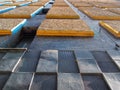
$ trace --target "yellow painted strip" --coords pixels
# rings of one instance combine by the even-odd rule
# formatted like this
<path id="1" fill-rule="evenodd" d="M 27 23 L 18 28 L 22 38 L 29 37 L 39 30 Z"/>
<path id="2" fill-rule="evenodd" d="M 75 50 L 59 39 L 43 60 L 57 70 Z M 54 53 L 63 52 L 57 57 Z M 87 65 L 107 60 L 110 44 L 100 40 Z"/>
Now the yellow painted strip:
<path id="1" fill-rule="evenodd" d="M 104 28 L 111 33 L 116 37 L 120 37 L 120 35 L 119 31 L 118 31 L 113 28 L 111 27 L 113 26 L 111 26 L 106 23 L 103 22 L 105 21 L 101 21 L 99 24 Z"/>

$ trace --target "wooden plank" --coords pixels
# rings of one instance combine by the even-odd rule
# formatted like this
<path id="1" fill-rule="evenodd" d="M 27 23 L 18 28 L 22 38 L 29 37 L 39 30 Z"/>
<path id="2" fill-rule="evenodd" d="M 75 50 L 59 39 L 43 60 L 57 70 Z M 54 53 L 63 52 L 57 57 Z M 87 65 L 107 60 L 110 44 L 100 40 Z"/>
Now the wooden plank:
<path id="1" fill-rule="evenodd" d="M 74 36 L 89 37 L 93 37 L 94 35 L 94 33 L 84 21 L 80 20 L 73 20 L 63 19 L 65 20 L 61 19 L 46 19 L 46 21 L 45 19 L 39 27 L 37 31 L 37 34 L 35 35 L 40 36 Z"/>
<path id="2" fill-rule="evenodd" d="M 84 90 L 84 87 L 82 79 L 80 74 L 78 73 L 59 73 L 58 76 L 58 86 L 57 90 Z"/>
<path id="3" fill-rule="evenodd" d="M 46 16 L 47 19 L 79 19 L 79 15 L 73 10 L 71 9 L 73 8 L 67 7 L 52 7 L 48 12 Z"/>
<path id="4" fill-rule="evenodd" d="M 31 73 L 12 73 L 7 82 L 3 88 L 3 90 L 28 90 L 30 84 L 33 74 Z"/>
<path id="5" fill-rule="evenodd" d="M 111 89 L 112 90 L 119 90 L 120 88 L 120 73 L 104 73 L 104 75 L 103 73 L 104 77 L 108 84 Z"/>
<path id="6" fill-rule="evenodd" d="M 41 54 L 40 60 L 39 60 L 36 72 L 45 73 L 57 73 L 58 71 L 58 51 L 56 50 L 45 50 L 47 51 L 42 51 Z"/>
<path id="7" fill-rule="evenodd" d="M 16 67 L 17 63 L 19 63 L 21 57 L 24 53 L 24 51 L 21 51 L 17 52 L 10 52 L 6 53 L 4 57 L 0 60 L 0 71 L 3 72 L 10 72 L 14 71 L 15 67 Z"/>
<path id="8" fill-rule="evenodd" d="M 109 32 L 115 36 L 115 37 L 119 38 L 120 36 L 120 29 L 119 24 L 120 26 L 120 21 L 101 21 L 99 24 Z"/>
<path id="9" fill-rule="evenodd" d="M 80 59 L 78 62 L 78 66 L 81 73 L 101 73 L 101 71 L 97 63 L 94 59 Z"/>

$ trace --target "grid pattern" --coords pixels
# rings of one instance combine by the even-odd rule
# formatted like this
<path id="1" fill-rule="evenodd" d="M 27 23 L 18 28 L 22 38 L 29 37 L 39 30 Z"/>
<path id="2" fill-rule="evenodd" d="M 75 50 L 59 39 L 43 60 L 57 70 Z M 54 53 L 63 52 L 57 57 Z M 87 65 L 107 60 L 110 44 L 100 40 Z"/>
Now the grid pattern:
<path id="1" fill-rule="evenodd" d="M 71 87 L 73 90 L 108 90 L 113 89 L 111 90 L 119 89 L 119 86 L 113 87 L 116 86 L 116 81 L 118 85 L 119 85 L 120 69 L 120 64 L 116 63 L 116 61 L 120 61 L 114 57 L 119 57 L 120 53 L 119 51 L 111 50 L 113 51 L 96 51 L 78 50 L 72 51 L 62 50 L 52 50 L 36 51 L 38 52 L 32 51 L 27 51 L 24 49 L 22 50 L 17 50 L 6 52 L 5 50 L 1 50 L 0 55 L 0 77 L 1 79 L 0 84 L 0 88 L 4 90 L 8 90 L 13 89 L 11 90 L 16 90 L 16 88 L 19 90 L 24 89 L 28 90 L 26 89 L 34 90 L 32 89 L 38 90 L 42 89 L 43 90 L 64 90 L 62 89 L 69 90 L 70 90 Z M 31 57 L 36 54 L 36 58 Z M 31 53 L 33 54 L 31 56 L 30 52 Z M 12 74 L 9 73 L 13 72 L 12 73 Z M 48 87 L 45 86 L 48 85 Z"/>

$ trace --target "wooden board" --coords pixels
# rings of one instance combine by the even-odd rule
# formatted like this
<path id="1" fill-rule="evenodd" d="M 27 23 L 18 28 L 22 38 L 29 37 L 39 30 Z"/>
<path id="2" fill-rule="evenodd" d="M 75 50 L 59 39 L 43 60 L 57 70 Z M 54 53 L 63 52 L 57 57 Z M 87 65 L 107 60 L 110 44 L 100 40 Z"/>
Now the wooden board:
<path id="1" fill-rule="evenodd" d="M 25 20 L 23 19 L 0 19 L 0 35 L 8 35 L 12 34 L 12 29 Z"/>
<path id="2" fill-rule="evenodd" d="M 30 6 L 26 6 L 24 7 L 16 8 L 16 9 L 6 12 L 7 13 L 0 14 L 0 18 L 31 18 L 31 14 L 38 10 L 40 7 L 41 6 L 32 6 L 34 7 Z"/>
<path id="3" fill-rule="evenodd" d="M 79 15 L 73 10 L 69 7 L 52 7 L 48 12 L 46 16 L 47 19 L 79 19 Z"/>
<path id="4" fill-rule="evenodd" d="M 97 20 L 120 20 L 120 15 L 115 13 L 113 13 L 105 9 L 98 8 L 92 7 L 94 8 L 88 8 L 90 9 L 86 8 L 88 9 L 84 8 L 86 9 L 82 9 L 82 13 L 83 12 L 91 18 Z M 81 10 L 81 9 L 80 8 L 80 10 Z"/>
<path id="5" fill-rule="evenodd" d="M 94 32 L 88 27 L 84 21 L 80 20 L 73 20 L 63 19 L 65 20 L 57 19 L 47 19 L 45 20 L 44 20 L 42 24 L 40 26 L 37 31 L 37 34 L 35 35 L 40 36 L 81 36 L 86 37 L 84 36 L 88 37 L 87 36 L 89 37 L 94 36 Z"/>
<path id="6" fill-rule="evenodd" d="M 120 29 L 119 24 L 120 26 L 120 21 L 101 21 L 99 24 L 108 31 L 116 37 L 118 37 L 119 39 L 120 35 Z"/>

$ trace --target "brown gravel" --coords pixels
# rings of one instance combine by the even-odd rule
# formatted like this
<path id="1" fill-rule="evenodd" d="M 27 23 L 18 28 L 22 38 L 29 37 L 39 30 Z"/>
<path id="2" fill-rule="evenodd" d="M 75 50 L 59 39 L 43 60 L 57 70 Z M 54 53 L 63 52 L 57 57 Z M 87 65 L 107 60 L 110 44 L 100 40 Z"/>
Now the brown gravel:
<path id="1" fill-rule="evenodd" d="M 11 6 L 0 6 L 0 10 L 1 9 L 9 8 Z"/>
<path id="2" fill-rule="evenodd" d="M 49 11 L 46 16 L 46 18 L 53 19 L 78 19 L 79 18 L 79 14 L 78 16 L 76 12 L 73 11 L 75 10 L 73 10 L 69 7 L 52 7 Z"/>
<path id="3" fill-rule="evenodd" d="M 0 19 L 0 35 L 5 34 L 11 34 L 12 33 L 11 30 L 12 29 L 16 26 L 25 19 Z"/>
<path id="4" fill-rule="evenodd" d="M 82 36 L 85 36 L 87 32 L 88 37 L 89 36 L 94 35 L 93 31 L 88 27 L 84 21 L 80 20 L 77 20 L 73 19 L 75 20 L 71 19 L 46 19 L 46 21 L 45 19 L 41 25 L 40 25 L 38 29 L 37 34 L 38 35 L 43 33 L 44 34 L 48 34 L 48 35 L 52 33 L 54 33 L 62 36 L 63 35 L 69 34 L 73 36 L 75 36 L 74 33 L 76 33 L 76 36 L 78 34 Z"/>
<path id="5" fill-rule="evenodd" d="M 83 8 L 81 9 L 83 12 L 93 19 L 97 19 L 108 20 L 120 20 L 120 15 L 115 13 L 113 13 L 105 9 L 98 8 L 92 7 L 94 8 L 88 8 L 90 9 L 86 8 L 85 9 Z"/>
<path id="6" fill-rule="evenodd" d="M 114 13 L 120 14 L 120 8 L 108 8 L 108 10 Z"/>
<path id="7" fill-rule="evenodd" d="M 30 18 L 31 17 L 30 14 L 31 14 L 35 11 L 41 7 L 38 6 L 27 6 L 18 8 L 15 9 L 2 14 L 0 14 L 0 18 Z"/>
<path id="8" fill-rule="evenodd" d="M 99 24 L 103 27 L 108 31 L 114 35 L 115 37 L 120 38 L 120 29 L 119 24 L 120 26 L 120 21 L 101 21 Z"/>
<path id="9" fill-rule="evenodd" d="M 52 5 L 55 6 L 62 6 L 60 7 L 64 6 L 68 6 L 69 8 L 69 5 L 64 2 L 58 2 L 60 3 L 57 2 L 56 4 L 56 2 Z"/>
<path id="10" fill-rule="evenodd" d="M 86 2 L 82 2 L 78 3 L 76 2 L 72 4 L 76 7 L 91 7 L 94 6 Z"/>
<path id="11" fill-rule="evenodd" d="M 102 21 L 107 24 L 120 33 L 120 21 Z"/>

